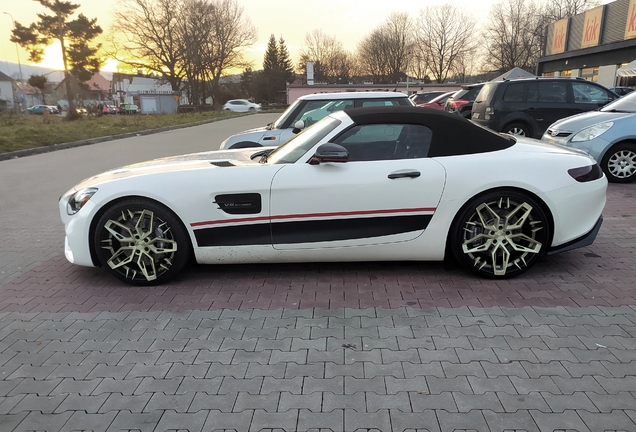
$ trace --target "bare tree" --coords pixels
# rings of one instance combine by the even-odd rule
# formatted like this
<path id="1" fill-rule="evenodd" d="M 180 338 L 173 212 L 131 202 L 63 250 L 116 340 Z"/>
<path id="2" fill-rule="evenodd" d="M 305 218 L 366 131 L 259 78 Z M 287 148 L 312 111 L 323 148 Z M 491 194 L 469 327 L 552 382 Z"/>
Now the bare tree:
<path id="1" fill-rule="evenodd" d="M 421 53 L 420 58 L 424 61 L 426 68 L 430 71 L 432 78 L 439 83 L 443 83 L 467 57 L 472 56 L 475 50 L 474 33 L 474 23 L 467 14 L 463 13 L 457 5 L 444 4 L 439 6 L 428 6 L 420 12 L 416 25 L 417 45 Z"/>
<path id="2" fill-rule="evenodd" d="M 244 69 L 252 64 L 244 58 L 243 49 L 255 43 L 257 38 L 257 31 L 247 16 L 245 16 L 243 7 L 239 6 L 237 0 L 212 0 L 211 15 L 213 26 L 204 60 L 207 72 L 207 78 L 210 84 L 215 103 L 220 103 L 220 91 L 219 82 L 222 75 L 231 69 Z"/>
<path id="3" fill-rule="evenodd" d="M 573 16 L 600 5 L 599 0 L 545 0 L 541 8 L 541 15 L 546 18 L 547 23 L 557 21 L 563 18 Z"/>
<path id="4" fill-rule="evenodd" d="M 541 54 L 543 42 L 543 35 L 545 22 L 541 16 L 532 0 L 503 0 L 493 6 L 490 15 L 490 21 L 485 30 L 486 52 L 485 61 L 487 65 L 496 70 L 503 72 L 518 66 L 529 71 L 534 71 L 537 60 Z"/>
<path id="5" fill-rule="evenodd" d="M 179 90 L 181 82 L 185 75 L 183 66 L 184 60 L 183 46 L 179 29 L 179 18 L 182 13 L 181 3 L 170 0 L 120 0 L 120 4 L 114 16 L 111 44 L 112 48 L 110 55 L 120 62 L 141 69 L 149 70 L 157 73 L 164 77 L 171 85 L 173 91 Z"/>
<path id="6" fill-rule="evenodd" d="M 346 80 L 352 76 L 352 70 L 355 66 L 355 61 L 352 55 L 343 48 L 342 43 L 333 37 L 326 34 L 321 30 L 317 29 L 310 32 L 305 35 L 305 44 L 301 50 L 298 63 L 301 73 L 306 73 L 306 68 L 307 62 L 314 62 L 314 74 L 315 80 L 319 82 L 336 83 L 339 81 Z"/>
<path id="7" fill-rule="evenodd" d="M 204 60 L 207 53 L 208 42 L 212 37 L 213 24 L 212 19 L 213 13 L 211 4 L 203 0 L 186 0 L 183 4 L 178 21 L 178 32 L 183 58 L 182 70 L 186 80 L 186 89 L 190 103 L 198 105 L 205 101 L 206 95 L 206 68 Z"/>
<path id="8" fill-rule="evenodd" d="M 364 71 L 373 77 L 374 81 L 381 83 L 395 83 L 405 78 L 414 50 L 414 42 L 412 34 L 412 23 L 407 13 L 392 13 L 386 22 L 374 30 L 358 44 L 358 56 L 360 64 Z"/>
<path id="9" fill-rule="evenodd" d="M 243 59 L 242 49 L 256 42 L 256 30 L 235 0 L 121 0 L 123 4 L 115 15 L 113 33 L 118 36 L 112 40 L 114 57 L 120 62 L 159 73 L 171 84 L 173 91 L 179 90 L 183 79 L 187 77 L 189 96 L 196 105 L 205 100 L 206 92 L 213 95 L 216 103 L 220 94 L 219 83 L 220 77 L 230 69 L 243 69 L 251 64 Z"/>

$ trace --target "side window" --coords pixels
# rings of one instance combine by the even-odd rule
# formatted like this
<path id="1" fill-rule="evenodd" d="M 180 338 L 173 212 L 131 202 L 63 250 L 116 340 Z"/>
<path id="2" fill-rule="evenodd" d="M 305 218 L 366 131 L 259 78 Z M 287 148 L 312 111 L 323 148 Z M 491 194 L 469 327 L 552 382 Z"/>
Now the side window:
<path id="1" fill-rule="evenodd" d="M 538 83 L 536 82 L 531 82 L 527 84 L 527 87 L 526 102 L 534 102 L 534 103 L 538 102 L 539 98 L 539 94 Z"/>
<path id="2" fill-rule="evenodd" d="M 524 92 L 524 83 L 514 83 L 516 84 L 511 84 L 506 87 L 503 97 L 503 101 L 515 103 L 519 102 L 523 102 Z"/>
<path id="3" fill-rule="evenodd" d="M 395 100 L 361 100 L 358 106 L 361 107 L 384 106 L 400 106 L 399 100 L 393 99 Z"/>
<path id="4" fill-rule="evenodd" d="M 328 101 L 322 100 L 324 101 L 308 101 L 303 108 L 291 122 L 292 125 L 299 120 L 303 120 L 305 123 L 305 128 L 320 120 L 333 112 L 340 111 L 349 108 L 353 108 L 354 104 L 353 100 L 344 100 Z"/>
<path id="5" fill-rule="evenodd" d="M 564 82 L 539 81 L 539 102 L 548 103 L 563 103 L 567 102 L 567 87 L 568 83 Z"/>
<path id="6" fill-rule="evenodd" d="M 592 84 L 580 81 L 582 82 L 572 82 L 572 86 L 575 103 L 586 103 L 605 104 L 612 100 L 611 95 L 603 89 Z"/>
<path id="7" fill-rule="evenodd" d="M 425 126 L 405 124 L 368 125 L 356 126 L 348 130 L 334 141 L 347 149 L 349 153 L 350 162 L 361 161 L 371 161 L 422 158 L 427 157 L 432 136 L 431 130 Z"/>

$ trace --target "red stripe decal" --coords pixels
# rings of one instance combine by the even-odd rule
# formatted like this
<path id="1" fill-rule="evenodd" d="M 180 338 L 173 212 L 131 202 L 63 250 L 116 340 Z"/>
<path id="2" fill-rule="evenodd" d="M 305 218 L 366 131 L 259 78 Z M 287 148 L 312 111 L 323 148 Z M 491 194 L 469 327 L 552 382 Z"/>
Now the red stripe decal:
<path id="1" fill-rule="evenodd" d="M 192 228 L 200 226 L 244 222 L 254 222 L 261 221 L 310 218 L 344 216 L 370 215 L 377 214 L 395 214 L 404 213 L 427 212 L 435 212 L 436 208 L 410 208 L 406 209 L 396 209 L 374 210 L 343 212 L 317 213 L 297 214 L 285 215 L 252 217 L 198 222 L 191 223 Z"/>

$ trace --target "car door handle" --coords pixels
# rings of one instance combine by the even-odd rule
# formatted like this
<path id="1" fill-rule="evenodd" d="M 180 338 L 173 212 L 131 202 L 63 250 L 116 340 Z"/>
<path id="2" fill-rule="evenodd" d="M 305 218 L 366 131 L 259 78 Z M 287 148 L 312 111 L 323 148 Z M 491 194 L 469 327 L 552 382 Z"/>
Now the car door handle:
<path id="1" fill-rule="evenodd" d="M 404 172 L 398 172 L 389 174 L 388 177 L 389 179 L 408 178 L 416 178 L 420 176 L 422 174 L 418 171 L 408 171 Z"/>

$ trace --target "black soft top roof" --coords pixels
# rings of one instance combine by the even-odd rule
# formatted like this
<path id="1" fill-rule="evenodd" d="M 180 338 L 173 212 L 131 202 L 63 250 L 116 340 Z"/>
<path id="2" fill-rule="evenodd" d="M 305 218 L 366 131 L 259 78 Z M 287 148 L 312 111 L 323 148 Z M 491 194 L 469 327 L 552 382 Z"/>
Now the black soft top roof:
<path id="1" fill-rule="evenodd" d="M 432 130 L 432 140 L 429 152 L 429 157 L 449 156 L 497 151 L 510 147 L 515 144 L 515 140 L 490 131 L 478 126 L 458 115 L 428 108 L 418 107 L 395 106 L 391 107 L 373 107 L 355 108 L 344 110 L 357 125 L 372 124 L 395 124 L 402 123 L 423 125 Z"/>

